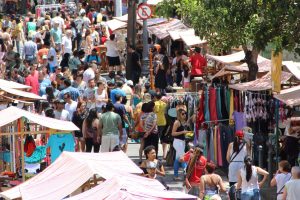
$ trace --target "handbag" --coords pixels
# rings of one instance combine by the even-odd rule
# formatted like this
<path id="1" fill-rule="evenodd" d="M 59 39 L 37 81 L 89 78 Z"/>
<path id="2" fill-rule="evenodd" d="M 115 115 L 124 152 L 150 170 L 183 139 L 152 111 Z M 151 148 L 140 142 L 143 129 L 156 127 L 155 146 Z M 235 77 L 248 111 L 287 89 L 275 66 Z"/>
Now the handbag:
<path id="1" fill-rule="evenodd" d="M 167 151 L 166 161 L 166 165 L 169 166 L 173 166 L 174 164 L 175 157 L 176 153 L 176 151 L 171 143 L 168 153 Z"/>
<path id="2" fill-rule="evenodd" d="M 171 126 L 170 124 L 164 132 L 162 139 L 163 143 L 170 144 L 172 143 L 174 139 L 172 135 L 171 134 L 170 132 L 169 134 L 171 127 Z"/>

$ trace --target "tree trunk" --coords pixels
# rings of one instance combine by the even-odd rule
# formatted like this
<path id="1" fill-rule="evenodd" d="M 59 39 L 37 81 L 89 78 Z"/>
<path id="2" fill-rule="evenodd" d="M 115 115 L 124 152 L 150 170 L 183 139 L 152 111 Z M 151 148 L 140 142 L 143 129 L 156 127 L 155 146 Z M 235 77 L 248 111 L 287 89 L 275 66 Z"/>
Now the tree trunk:
<path id="1" fill-rule="evenodd" d="M 255 49 L 252 50 L 244 49 L 245 54 L 245 58 L 244 60 L 247 64 L 249 69 L 248 74 L 248 81 L 252 81 L 257 79 L 256 78 L 258 71 L 257 59 L 258 57 L 259 51 Z"/>

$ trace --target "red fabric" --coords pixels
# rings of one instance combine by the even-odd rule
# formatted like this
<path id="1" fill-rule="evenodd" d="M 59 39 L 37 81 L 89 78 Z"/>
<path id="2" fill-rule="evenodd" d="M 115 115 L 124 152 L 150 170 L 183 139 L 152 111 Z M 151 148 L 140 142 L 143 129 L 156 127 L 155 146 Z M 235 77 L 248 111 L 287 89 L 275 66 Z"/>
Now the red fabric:
<path id="1" fill-rule="evenodd" d="M 200 129 L 201 125 L 205 120 L 204 115 L 204 98 L 203 93 L 200 97 L 199 103 L 198 114 L 196 120 L 196 127 L 197 139 L 198 137 L 198 130 Z"/>
<path id="2" fill-rule="evenodd" d="M 32 74 L 28 75 L 25 79 L 25 85 L 31 86 L 32 87 L 30 91 L 32 93 L 39 95 L 39 86 L 38 77 L 38 73 L 36 70 L 35 72 L 32 76 Z"/>
<path id="3" fill-rule="evenodd" d="M 24 148 L 24 152 L 25 152 L 27 157 L 30 157 L 32 155 L 36 148 L 35 142 L 33 138 L 31 137 L 33 136 L 27 136 L 25 141 Z"/>
<path id="4" fill-rule="evenodd" d="M 217 116 L 216 103 L 217 103 L 216 100 L 216 89 L 212 87 L 209 90 L 209 102 L 210 116 L 210 120 L 212 121 L 216 121 L 218 120 Z"/>
<path id="5" fill-rule="evenodd" d="M 87 15 L 87 16 L 89 19 L 92 25 L 93 23 L 93 13 L 91 12 L 90 11 Z"/>
<path id="6" fill-rule="evenodd" d="M 107 41 L 107 37 L 103 36 L 101 38 L 101 44 L 103 44 Z"/>
<path id="7" fill-rule="evenodd" d="M 202 75 L 205 67 L 207 66 L 207 62 L 206 60 L 201 54 L 197 53 L 195 54 L 190 57 L 190 61 L 192 66 L 191 71 L 191 75 Z"/>
<path id="8" fill-rule="evenodd" d="M 191 183 L 198 184 L 200 183 L 200 179 L 201 177 L 204 173 L 205 168 L 207 161 L 207 160 L 204 156 L 200 156 L 200 157 L 196 163 L 194 168 L 189 179 L 190 184 Z M 191 154 L 192 153 L 188 152 L 184 155 L 184 161 L 187 162 L 190 160 Z"/>

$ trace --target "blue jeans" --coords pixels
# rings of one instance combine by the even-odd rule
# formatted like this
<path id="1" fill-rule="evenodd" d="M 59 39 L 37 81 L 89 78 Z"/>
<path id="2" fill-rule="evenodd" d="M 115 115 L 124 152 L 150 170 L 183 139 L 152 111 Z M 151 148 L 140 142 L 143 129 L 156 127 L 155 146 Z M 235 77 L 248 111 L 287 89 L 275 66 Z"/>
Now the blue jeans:
<path id="1" fill-rule="evenodd" d="M 241 200 L 260 200 L 261 198 L 260 199 L 260 194 L 259 189 L 253 189 L 255 190 L 250 190 L 241 194 Z"/>
<path id="2" fill-rule="evenodd" d="M 174 164 L 174 176 L 177 177 L 179 176 L 178 173 L 180 166 L 184 169 L 186 168 L 187 164 L 188 163 L 182 162 L 183 163 L 179 162 L 179 159 L 175 159 Z"/>

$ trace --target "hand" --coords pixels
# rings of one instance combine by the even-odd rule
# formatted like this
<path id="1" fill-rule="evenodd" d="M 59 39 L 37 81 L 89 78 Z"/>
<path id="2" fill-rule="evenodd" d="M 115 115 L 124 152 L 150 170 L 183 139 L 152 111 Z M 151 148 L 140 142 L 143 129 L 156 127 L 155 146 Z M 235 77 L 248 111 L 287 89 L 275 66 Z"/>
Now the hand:
<path id="1" fill-rule="evenodd" d="M 185 184 L 187 189 L 190 190 L 192 187 L 190 183 L 186 177 L 185 182 Z"/>
<path id="2" fill-rule="evenodd" d="M 264 183 L 265 182 L 259 182 L 259 188 L 261 189 Z"/>
<path id="3" fill-rule="evenodd" d="M 146 132 L 144 135 L 144 138 L 147 138 L 149 134 L 149 133 Z"/>

